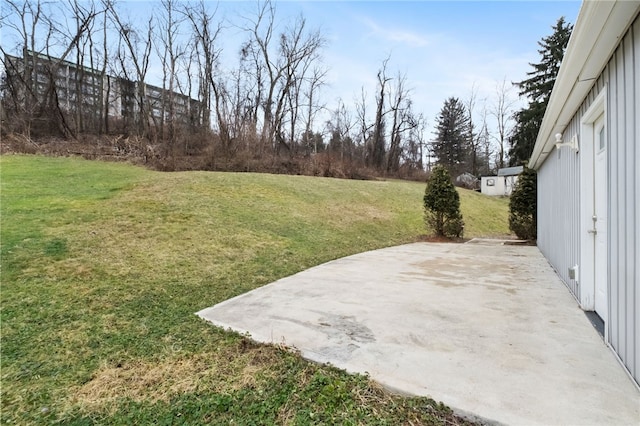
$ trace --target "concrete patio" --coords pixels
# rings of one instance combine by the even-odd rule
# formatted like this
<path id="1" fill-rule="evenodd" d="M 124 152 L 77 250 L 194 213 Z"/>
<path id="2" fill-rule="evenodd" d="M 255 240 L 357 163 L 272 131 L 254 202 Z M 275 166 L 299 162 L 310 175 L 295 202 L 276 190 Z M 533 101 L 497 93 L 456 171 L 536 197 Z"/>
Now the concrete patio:
<path id="1" fill-rule="evenodd" d="M 328 363 L 351 372 L 368 373 L 372 379 L 395 391 L 431 397 L 448 405 L 459 413 L 494 423 L 525 425 L 542 424 L 640 425 L 640 393 L 563 284 L 536 247 L 507 245 L 487 240 L 474 240 L 465 244 L 441 244 L 419 243 L 368 252 L 333 261 L 286 278 L 201 311 L 198 315 L 218 326 L 249 334 L 258 342 L 281 343 L 297 348 L 305 358 L 322 363 Z"/>

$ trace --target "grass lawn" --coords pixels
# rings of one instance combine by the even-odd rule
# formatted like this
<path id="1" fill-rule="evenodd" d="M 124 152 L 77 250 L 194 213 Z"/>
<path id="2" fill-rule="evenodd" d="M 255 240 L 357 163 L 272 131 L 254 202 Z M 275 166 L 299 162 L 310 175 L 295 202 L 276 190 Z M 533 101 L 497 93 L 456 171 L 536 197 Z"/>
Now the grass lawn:
<path id="1" fill-rule="evenodd" d="M 421 213 L 424 184 L 395 181 L 354 181 L 296 176 L 197 172 L 159 173 L 124 164 L 34 156 L 4 156 L 0 157 L 1 232 L 1 423 L 24 424 L 230 424 L 434 424 L 459 421 L 445 408 L 425 398 L 403 398 L 386 393 L 362 376 L 350 375 L 329 366 L 315 365 L 280 347 L 255 345 L 244 337 L 215 328 L 194 315 L 196 311 L 301 270 L 349 254 L 414 241 L 425 232 Z M 507 234 L 508 201 L 462 190 L 461 197 L 466 237 Z"/>

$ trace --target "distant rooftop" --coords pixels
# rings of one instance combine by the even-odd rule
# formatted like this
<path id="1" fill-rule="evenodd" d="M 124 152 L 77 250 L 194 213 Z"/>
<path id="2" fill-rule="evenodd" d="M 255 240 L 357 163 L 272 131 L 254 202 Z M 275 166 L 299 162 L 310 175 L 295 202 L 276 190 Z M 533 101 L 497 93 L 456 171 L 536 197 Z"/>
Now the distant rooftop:
<path id="1" fill-rule="evenodd" d="M 513 167 L 503 168 L 498 170 L 498 176 L 511 176 L 518 175 L 523 172 L 523 166 L 515 166 L 517 167 Z"/>

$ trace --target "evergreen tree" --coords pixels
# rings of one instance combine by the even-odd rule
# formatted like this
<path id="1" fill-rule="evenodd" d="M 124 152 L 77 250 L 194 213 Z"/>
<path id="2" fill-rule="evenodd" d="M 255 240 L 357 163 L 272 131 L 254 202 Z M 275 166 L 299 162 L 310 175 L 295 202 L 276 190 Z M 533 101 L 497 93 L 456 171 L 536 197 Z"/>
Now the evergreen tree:
<path id="1" fill-rule="evenodd" d="M 459 195 L 451 181 L 451 178 L 447 170 L 442 166 L 439 165 L 434 167 L 428 180 L 423 201 L 424 202 L 425 224 L 438 236 L 444 236 L 461 237 L 463 233 L 464 222 L 460 210 L 460 206 Z"/>
<path id="2" fill-rule="evenodd" d="M 520 175 L 510 198 L 509 209 L 510 207 L 509 222 L 509 227 L 519 238 L 527 240 L 532 240 L 536 239 L 537 229 L 537 179 L 535 170 L 529 168 L 525 166 L 523 171 Z"/>
<path id="3" fill-rule="evenodd" d="M 445 101 L 444 105 L 437 117 L 436 134 L 436 139 L 431 143 L 433 153 L 437 159 L 436 163 L 445 167 L 451 174 L 456 175 L 466 171 L 466 165 L 470 150 L 469 141 L 470 134 L 469 117 L 465 107 L 461 101 L 457 98 L 451 97 Z"/>
<path id="4" fill-rule="evenodd" d="M 520 90 L 519 95 L 528 97 L 529 105 L 515 114 L 516 125 L 509 140 L 510 146 L 510 165 L 520 164 L 530 158 L 545 111 L 573 28 L 571 24 L 565 22 L 562 16 L 553 27 L 553 34 L 539 41 L 541 60 L 536 64 L 529 64 L 534 69 L 527 73 L 528 78 L 516 84 Z"/>

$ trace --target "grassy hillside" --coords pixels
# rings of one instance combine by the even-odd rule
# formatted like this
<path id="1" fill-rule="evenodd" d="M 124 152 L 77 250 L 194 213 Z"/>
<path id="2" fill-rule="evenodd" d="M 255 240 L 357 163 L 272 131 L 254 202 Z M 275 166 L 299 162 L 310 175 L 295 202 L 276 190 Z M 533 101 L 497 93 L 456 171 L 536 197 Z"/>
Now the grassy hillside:
<path id="1" fill-rule="evenodd" d="M 1 161 L 1 220 L 2 422 L 102 424 L 147 423 L 245 423 L 378 423 L 439 422 L 450 415 L 445 408 L 425 409 L 428 399 L 391 397 L 363 378 L 309 363 L 280 348 L 253 345 L 241 336 L 217 330 L 193 315 L 198 310 L 319 263 L 361 251 L 413 241 L 424 232 L 421 209 L 424 183 L 353 181 L 295 176 L 194 172 L 165 174 L 121 164 L 31 156 L 2 156 Z M 506 234 L 507 202 L 462 190 L 462 210 L 467 224 L 465 236 Z"/>

